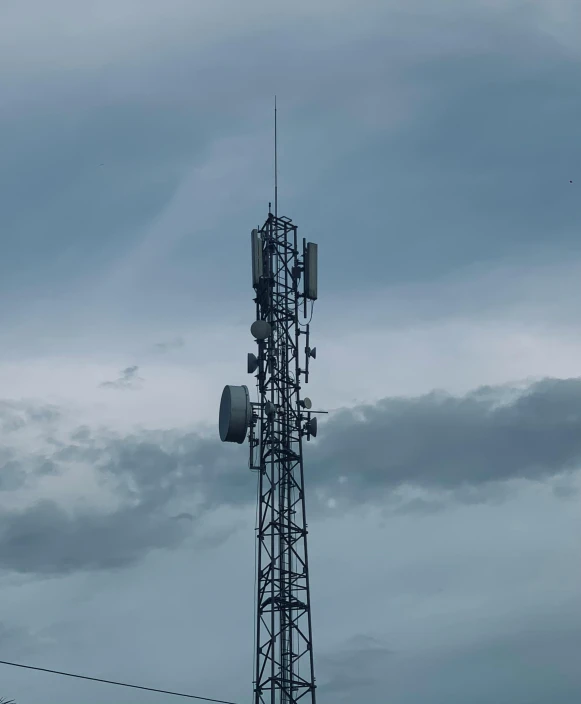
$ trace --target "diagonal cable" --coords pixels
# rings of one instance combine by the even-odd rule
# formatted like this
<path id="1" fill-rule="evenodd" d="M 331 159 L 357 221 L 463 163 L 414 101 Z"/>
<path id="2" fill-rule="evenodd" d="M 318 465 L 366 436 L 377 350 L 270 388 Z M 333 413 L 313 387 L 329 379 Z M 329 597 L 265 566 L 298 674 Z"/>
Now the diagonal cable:
<path id="1" fill-rule="evenodd" d="M 217 704 L 237 704 L 234 702 L 215 699 L 205 697 L 165 690 L 158 689 L 142 686 L 107 680 L 88 676 L 69 673 L 43 668 L 26 665 L 0 660 L 0 664 L 31 670 L 39 671 L 69 677 L 120 686 L 147 691 L 159 693 L 186 698 L 200 700 Z"/>

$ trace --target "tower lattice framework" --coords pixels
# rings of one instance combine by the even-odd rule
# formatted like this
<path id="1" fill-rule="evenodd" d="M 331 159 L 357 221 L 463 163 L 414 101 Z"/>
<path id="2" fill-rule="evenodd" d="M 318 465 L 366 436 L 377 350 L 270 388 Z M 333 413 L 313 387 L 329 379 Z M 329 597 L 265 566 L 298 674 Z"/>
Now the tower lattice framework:
<path id="1" fill-rule="evenodd" d="M 306 321 L 308 299 L 316 299 L 316 245 L 302 241 L 302 254 L 299 250 L 297 226 L 288 218 L 271 213 L 259 231 L 253 231 L 253 284 L 256 294 L 256 320 L 268 323 L 270 334 L 263 339 L 257 339 L 258 349 L 256 375 L 260 402 L 254 404 L 250 428 L 250 468 L 258 471 L 258 500 L 254 700 L 255 704 L 293 704 L 298 701 L 316 703 L 308 559 L 303 456 L 303 439 L 316 435 L 316 418 L 311 416 L 309 399 L 300 400 L 301 380 L 308 384 L 309 360 L 316 354 L 309 346 L 309 325 Z"/>

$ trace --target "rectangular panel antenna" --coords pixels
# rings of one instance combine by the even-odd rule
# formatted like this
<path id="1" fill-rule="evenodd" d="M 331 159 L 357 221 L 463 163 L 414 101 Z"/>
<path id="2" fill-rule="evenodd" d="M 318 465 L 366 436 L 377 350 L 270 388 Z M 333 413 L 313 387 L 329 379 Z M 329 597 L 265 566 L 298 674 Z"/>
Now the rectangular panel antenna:
<path id="1" fill-rule="evenodd" d="M 263 255 L 262 240 L 257 229 L 253 229 L 251 235 L 252 263 L 252 283 L 255 289 L 258 285 L 263 274 Z"/>
<path id="2" fill-rule="evenodd" d="M 310 242 L 307 245 L 305 257 L 305 267 L 304 292 L 307 299 L 312 300 L 317 300 L 318 290 L 317 264 L 318 258 L 318 245 L 314 243 Z"/>

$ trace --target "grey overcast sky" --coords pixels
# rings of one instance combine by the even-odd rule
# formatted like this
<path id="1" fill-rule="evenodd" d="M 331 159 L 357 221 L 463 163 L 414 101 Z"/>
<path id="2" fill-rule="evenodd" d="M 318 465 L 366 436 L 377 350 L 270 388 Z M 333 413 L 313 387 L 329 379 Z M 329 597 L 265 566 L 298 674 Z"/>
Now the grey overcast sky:
<path id="1" fill-rule="evenodd" d="M 318 352 L 308 391 L 316 405 L 332 411 L 306 449 L 316 667 L 320 704 L 577 704 L 581 699 L 581 361 L 581 189 L 581 5 L 575 0 L 296 0 L 292 3 L 222 0 L 6 0 L 0 4 L 0 288 L 2 335 L 0 350 L 0 659 L 240 702 L 251 702 L 255 479 L 246 469 L 246 449 L 217 442 L 217 406 L 224 383 L 243 384 L 253 311 L 248 248 L 250 230 L 263 220 L 272 196 L 273 94 L 279 105 L 280 206 L 320 248 L 320 300 L 315 307 L 312 333 Z M 24 704 L 168 703 L 172 698 L 0 667 L 0 695 Z"/>

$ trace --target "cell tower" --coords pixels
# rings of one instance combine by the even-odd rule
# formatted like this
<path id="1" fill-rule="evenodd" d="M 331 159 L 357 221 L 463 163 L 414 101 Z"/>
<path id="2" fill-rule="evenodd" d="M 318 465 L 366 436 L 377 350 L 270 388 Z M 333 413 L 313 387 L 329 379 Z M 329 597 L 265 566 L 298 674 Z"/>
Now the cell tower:
<path id="1" fill-rule="evenodd" d="M 222 441 L 242 444 L 249 437 L 250 452 L 249 467 L 258 473 L 257 550 L 254 697 L 254 704 L 293 704 L 298 701 L 316 703 L 307 543 L 303 455 L 303 441 L 317 435 L 317 419 L 309 398 L 301 399 L 301 380 L 308 384 L 310 359 L 316 359 L 316 349 L 310 347 L 309 319 L 306 323 L 308 303 L 317 300 L 317 245 L 303 239 L 300 252 L 297 227 L 288 217 L 277 217 L 276 146 L 275 147 L 275 213 L 270 212 L 263 226 L 251 232 L 252 284 L 255 291 L 256 317 L 250 329 L 257 345 L 257 354 L 248 353 L 247 372 L 256 376 L 259 401 L 251 402 L 247 386 L 226 386 L 222 394 L 219 416 L 219 433 Z M 275 146 L 276 142 L 276 109 L 275 105 Z"/>

